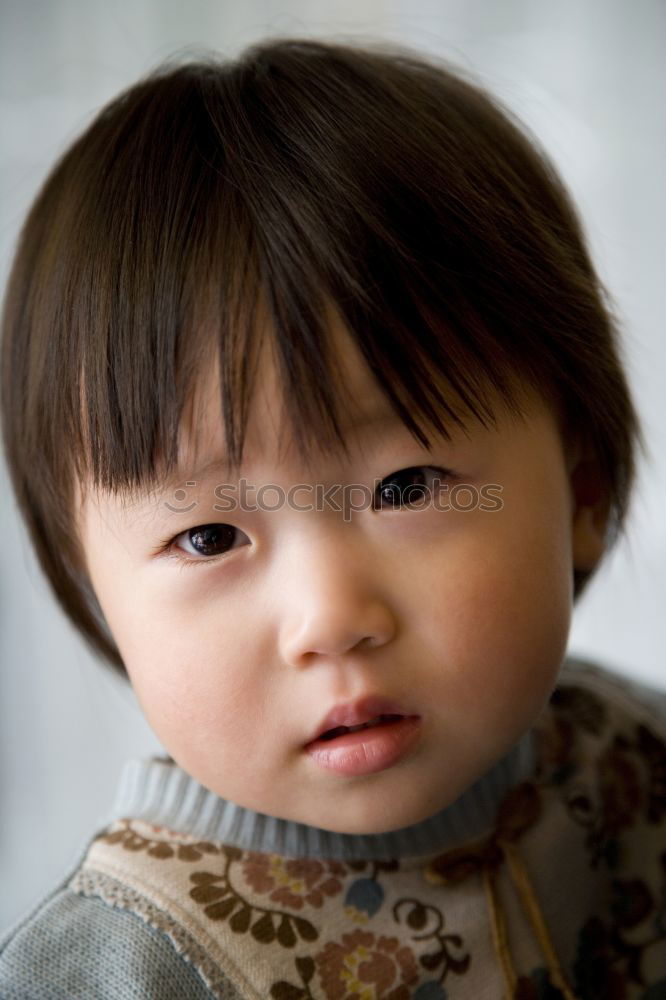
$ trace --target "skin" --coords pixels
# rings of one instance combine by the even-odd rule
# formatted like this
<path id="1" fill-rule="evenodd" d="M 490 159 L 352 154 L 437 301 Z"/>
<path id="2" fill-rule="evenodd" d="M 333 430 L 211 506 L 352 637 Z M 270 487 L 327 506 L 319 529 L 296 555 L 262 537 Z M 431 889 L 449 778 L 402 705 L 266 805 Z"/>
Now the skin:
<path id="1" fill-rule="evenodd" d="M 242 474 L 253 484 L 368 483 L 418 465 L 454 470 L 449 484 L 501 485 L 502 510 L 366 509 L 346 520 L 336 511 L 280 510 L 219 514 L 214 486 L 232 481 L 215 469 L 199 479 L 184 471 L 179 495 L 172 489 L 131 504 L 89 489 L 81 495 L 79 514 L 82 544 L 90 577 L 144 713 L 164 747 L 181 767 L 214 793 L 254 810 L 339 832 L 378 833 L 416 823 L 451 803 L 518 740 L 543 710 L 564 658 L 572 608 L 572 568 L 592 568 L 602 554 L 605 522 L 602 506 L 582 502 L 575 487 L 583 465 L 579 448 L 563 443 L 554 417 L 540 397 L 526 391 L 525 420 L 517 420 L 497 406 L 497 430 L 472 422 L 450 442 L 440 436 L 428 451 L 401 425 L 342 329 L 333 329 L 352 405 L 343 412 L 350 421 L 381 414 L 378 422 L 349 428 L 350 459 L 322 452 L 305 468 L 285 441 L 280 388 L 268 353 L 263 354 L 248 427 Z M 377 773 L 348 777 L 323 770 L 303 748 L 331 708 L 368 695 L 387 697 L 421 718 L 418 739 L 403 759 Z M 215 377 L 200 382 L 195 437 L 182 427 L 183 454 L 190 469 L 225 452 Z M 238 528 L 226 555 L 198 556 L 187 529 L 218 521 Z"/>

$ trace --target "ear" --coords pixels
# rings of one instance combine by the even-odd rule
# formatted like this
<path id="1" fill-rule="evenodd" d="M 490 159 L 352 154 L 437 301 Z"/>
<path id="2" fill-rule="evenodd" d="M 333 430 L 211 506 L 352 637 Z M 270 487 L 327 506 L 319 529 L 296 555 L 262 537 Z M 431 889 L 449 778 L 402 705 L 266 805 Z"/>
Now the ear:
<path id="1" fill-rule="evenodd" d="M 572 498 L 572 549 L 574 570 L 588 572 L 593 570 L 603 555 L 606 545 L 606 533 L 610 509 L 609 497 L 603 481 L 599 464 L 589 450 L 577 445 L 571 458 L 569 467 Z"/>

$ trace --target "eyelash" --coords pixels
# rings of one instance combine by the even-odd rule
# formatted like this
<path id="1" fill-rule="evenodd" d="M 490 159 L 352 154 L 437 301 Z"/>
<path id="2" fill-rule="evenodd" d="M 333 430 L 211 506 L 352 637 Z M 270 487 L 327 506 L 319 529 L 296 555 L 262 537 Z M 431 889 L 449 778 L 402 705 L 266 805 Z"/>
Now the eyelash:
<path id="1" fill-rule="evenodd" d="M 222 553 L 208 557 L 202 555 L 198 558 L 193 558 L 183 554 L 176 544 L 179 538 L 207 528 L 227 527 L 233 531 L 239 530 L 233 526 L 215 522 L 210 522 L 187 529 L 166 541 L 159 549 L 161 553 L 174 560 L 183 568 L 190 566 L 198 566 L 224 559 L 232 551 L 233 547 Z M 425 471 L 434 475 L 439 480 L 451 480 L 455 475 L 451 470 L 433 466 L 412 466 L 397 471 L 382 479 L 376 491 L 379 495 L 391 481 L 408 473 L 414 474 Z M 373 509 L 381 511 L 385 509 L 410 510 L 409 504 L 397 506 L 376 507 L 373 502 Z M 415 484 L 417 488 L 426 484 Z"/>

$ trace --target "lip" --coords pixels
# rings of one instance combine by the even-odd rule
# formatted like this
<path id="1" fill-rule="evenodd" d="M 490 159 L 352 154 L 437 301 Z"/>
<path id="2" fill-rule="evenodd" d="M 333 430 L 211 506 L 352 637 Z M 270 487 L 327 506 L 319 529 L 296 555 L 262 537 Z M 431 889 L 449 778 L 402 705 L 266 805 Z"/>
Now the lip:
<path id="1" fill-rule="evenodd" d="M 421 718 L 394 702 L 381 698 L 371 696 L 352 703 L 337 706 L 324 717 L 314 736 L 303 748 L 315 763 L 324 770 L 346 777 L 360 776 L 375 773 L 392 767 L 405 757 L 414 747 L 421 735 Z M 361 726 L 379 716 L 385 717 L 375 725 L 364 729 L 332 735 L 331 731 L 339 728 Z M 322 738 L 329 732 L 329 738 Z"/>
<path id="2" fill-rule="evenodd" d="M 351 727 L 365 724 L 378 716 L 384 715 L 415 716 L 409 709 L 395 701 L 384 698 L 380 696 L 368 695 L 354 701 L 336 706 L 324 717 L 310 736 L 308 743 L 319 740 L 323 734 L 338 727 Z"/>

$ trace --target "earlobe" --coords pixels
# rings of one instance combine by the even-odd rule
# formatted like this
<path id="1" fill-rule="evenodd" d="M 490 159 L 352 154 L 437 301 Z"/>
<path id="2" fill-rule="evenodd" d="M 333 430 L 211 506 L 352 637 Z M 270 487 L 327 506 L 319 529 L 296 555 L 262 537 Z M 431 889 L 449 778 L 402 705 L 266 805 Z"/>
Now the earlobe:
<path id="1" fill-rule="evenodd" d="M 572 542 L 573 564 L 576 570 L 588 572 L 594 569 L 604 553 L 606 546 L 606 533 L 610 509 L 609 500 L 605 490 L 597 461 L 581 458 L 571 472 L 571 483 L 573 508 L 572 521 Z"/>

